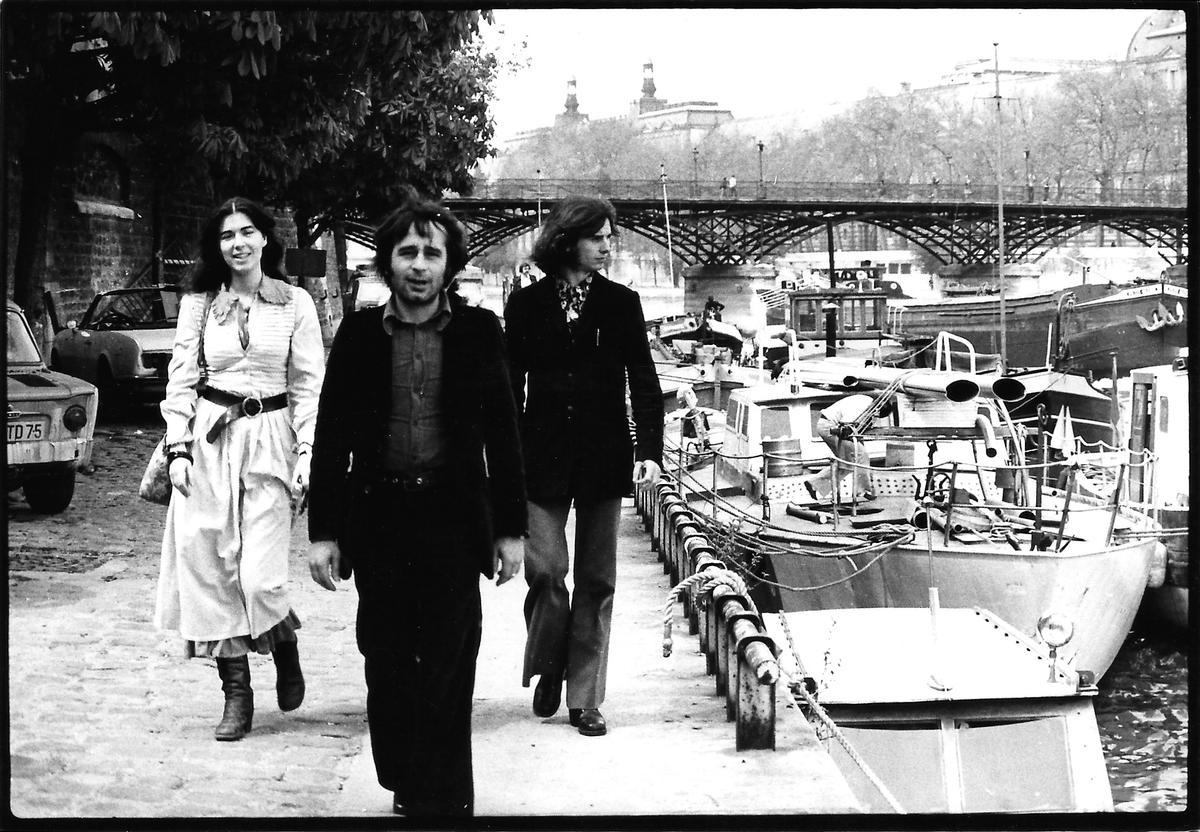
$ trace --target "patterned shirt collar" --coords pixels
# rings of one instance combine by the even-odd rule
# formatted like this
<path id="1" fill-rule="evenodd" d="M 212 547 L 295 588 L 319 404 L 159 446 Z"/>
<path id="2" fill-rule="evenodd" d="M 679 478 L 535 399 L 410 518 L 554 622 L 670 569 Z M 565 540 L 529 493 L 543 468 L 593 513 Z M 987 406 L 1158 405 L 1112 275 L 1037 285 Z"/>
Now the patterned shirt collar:
<path id="1" fill-rule="evenodd" d="M 419 325 L 432 326 L 439 332 L 445 329 L 451 318 L 452 312 L 447 293 L 444 289 L 439 293 L 437 309 L 431 318 Z M 383 326 L 386 333 L 390 336 L 394 333 L 397 326 L 404 325 L 413 325 L 403 320 L 399 313 L 399 308 L 394 295 L 389 295 L 383 314 Z"/>
<path id="2" fill-rule="evenodd" d="M 556 282 L 560 304 L 566 315 L 568 323 L 574 323 L 579 317 L 592 285 L 593 274 L 589 274 L 577 285 L 573 287 L 564 277 L 557 277 Z"/>
<path id="3" fill-rule="evenodd" d="M 291 298 L 290 285 L 284 281 L 263 275 L 256 292 L 257 297 L 266 302 L 278 305 L 286 305 Z M 214 297 L 212 304 L 212 314 L 217 321 L 223 322 L 233 307 L 238 301 L 237 296 L 227 284 L 221 288 Z"/>

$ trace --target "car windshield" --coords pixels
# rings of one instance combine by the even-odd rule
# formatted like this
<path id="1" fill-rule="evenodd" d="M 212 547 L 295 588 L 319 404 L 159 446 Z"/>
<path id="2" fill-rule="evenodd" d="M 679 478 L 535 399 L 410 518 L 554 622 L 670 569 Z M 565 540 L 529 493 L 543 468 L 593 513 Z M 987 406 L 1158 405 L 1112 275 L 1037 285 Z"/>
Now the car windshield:
<path id="1" fill-rule="evenodd" d="M 108 293 L 98 296 L 82 323 L 82 327 L 100 330 L 172 328 L 177 323 L 179 300 L 179 290 L 173 287 Z"/>
<path id="2" fill-rule="evenodd" d="M 41 357 L 32 334 L 23 315 L 18 311 L 9 309 L 7 315 L 7 361 L 9 365 L 18 364 L 41 364 Z"/>

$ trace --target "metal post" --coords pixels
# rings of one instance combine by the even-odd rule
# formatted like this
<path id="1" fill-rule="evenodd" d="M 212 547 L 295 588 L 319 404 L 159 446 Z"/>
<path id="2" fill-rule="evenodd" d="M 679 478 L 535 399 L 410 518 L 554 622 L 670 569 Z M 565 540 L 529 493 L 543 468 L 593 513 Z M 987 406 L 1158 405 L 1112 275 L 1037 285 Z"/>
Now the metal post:
<path id="1" fill-rule="evenodd" d="M 995 60 L 995 80 L 997 163 L 998 232 L 997 277 L 999 293 L 1000 341 L 1000 372 L 1002 376 L 1007 369 L 1006 304 L 1004 265 L 1005 254 L 1004 245 L 1003 175 L 1003 150 L 1001 104 L 999 85 L 998 56 L 998 43 L 994 42 Z"/>
<path id="2" fill-rule="evenodd" d="M 670 224 L 667 197 L 667 177 L 665 171 L 665 164 L 660 163 L 660 180 L 662 185 L 664 212 L 664 217 L 666 230 L 667 246 L 667 257 L 672 288 L 676 286 L 673 270 L 673 260 Z"/>
<path id="3" fill-rule="evenodd" d="M 692 152 L 693 158 L 693 185 L 692 194 L 693 198 L 698 198 L 699 194 L 698 175 L 698 156 L 699 154 L 698 147 L 694 147 Z"/>
<path id="4" fill-rule="evenodd" d="M 760 140 L 757 141 L 759 169 L 759 198 L 761 199 L 765 197 L 765 183 L 763 165 L 763 159 L 764 143 Z"/>
<path id="5" fill-rule="evenodd" d="M 1032 203 L 1033 199 L 1033 187 L 1030 172 L 1030 151 L 1028 148 L 1024 150 L 1025 168 L 1026 193 L 1027 201 Z"/>
<path id="6" fill-rule="evenodd" d="M 542 222 L 541 220 L 542 210 L 542 191 L 541 187 L 542 179 L 542 172 L 540 168 L 536 169 L 537 181 L 537 225 L 540 230 Z"/>
<path id="7" fill-rule="evenodd" d="M 826 224 L 829 271 L 829 284 L 830 288 L 836 288 L 836 280 L 834 264 L 834 244 L 833 221 L 829 220 Z"/>

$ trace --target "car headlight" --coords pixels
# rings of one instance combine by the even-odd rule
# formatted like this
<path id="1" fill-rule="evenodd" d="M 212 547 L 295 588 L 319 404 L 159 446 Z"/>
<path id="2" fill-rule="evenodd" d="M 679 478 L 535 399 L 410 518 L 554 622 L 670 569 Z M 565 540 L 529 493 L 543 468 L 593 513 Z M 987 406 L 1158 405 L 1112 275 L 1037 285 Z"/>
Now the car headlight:
<path id="1" fill-rule="evenodd" d="M 1059 613 L 1052 612 L 1040 618 L 1037 624 L 1038 633 L 1044 642 L 1052 648 L 1056 649 L 1068 643 L 1073 637 L 1074 625 L 1070 618 Z"/>
<path id="2" fill-rule="evenodd" d="M 85 409 L 79 405 L 72 405 L 64 412 L 62 420 L 65 427 L 72 432 L 76 432 L 83 428 L 88 422 L 88 417 Z"/>

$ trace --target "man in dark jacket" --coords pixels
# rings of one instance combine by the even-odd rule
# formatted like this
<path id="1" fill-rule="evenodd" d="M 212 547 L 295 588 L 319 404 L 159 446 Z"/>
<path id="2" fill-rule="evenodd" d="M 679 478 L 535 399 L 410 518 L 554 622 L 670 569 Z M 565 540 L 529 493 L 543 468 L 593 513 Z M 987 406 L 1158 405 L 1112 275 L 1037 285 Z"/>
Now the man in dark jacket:
<path id="1" fill-rule="evenodd" d="M 516 417 L 499 322 L 492 312 L 453 302 L 445 287 L 468 260 L 463 228 L 445 207 L 412 197 L 385 219 L 376 233 L 375 266 L 393 291 L 387 305 L 351 313 L 342 323 L 331 348 L 316 423 L 310 491 L 309 565 L 313 580 L 331 591 L 352 565 L 358 593 L 357 643 L 364 657 L 371 742 L 379 783 L 394 792 L 393 811 L 408 815 L 472 814 L 471 707 L 481 628 L 479 573 L 506 583 L 521 568 L 526 521 L 525 494 Z"/>
<path id="2" fill-rule="evenodd" d="M 616 574 L 616 538 L 622 498 L 631 492 L 633 482 L 655 482 L 660 472 L 663 435 L 663 399 L 648 344 L 639 295 L 598 273 L 606 264 L 617 217 L 610 203 L 597 198 L 569 197 L 554 207 L 534 247 L 533 260 L 547 277 L 511 296 L 504 314 L 513 392 L 518 405 L 529 502 L 525 613 L 527 630 L 522 684 L 528 686 L 532 675 L 540 676 L 533 698 L 534 714 L 548 718 L 558 710 L 564 678 L 570 723 L 587 736 L 603 735 L 608 729 L 598 706 L 604 701 L 611 617 Z M 575 509 L 574 592 L 569 594 L 565 580 L 570 565 L 565 530 L 572 503 Z M 626 406 L 627 383 L 636 437 L 632 441 Z"/>

